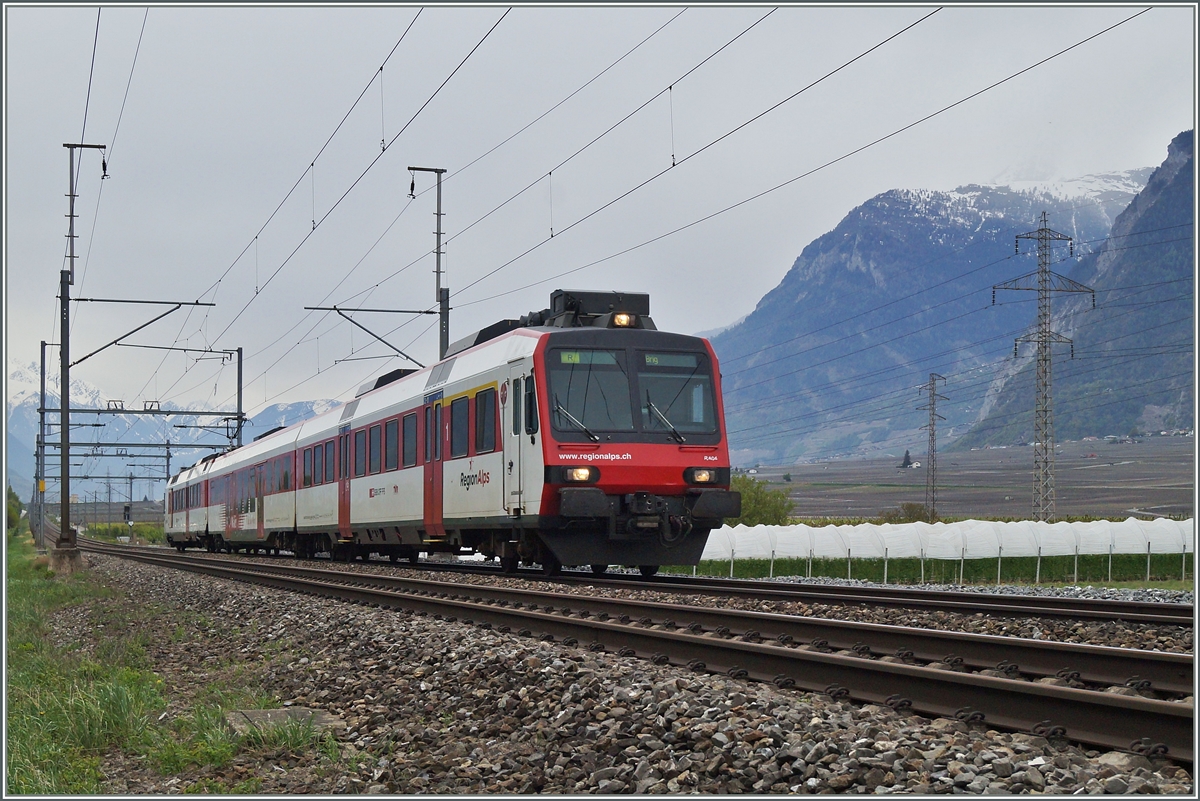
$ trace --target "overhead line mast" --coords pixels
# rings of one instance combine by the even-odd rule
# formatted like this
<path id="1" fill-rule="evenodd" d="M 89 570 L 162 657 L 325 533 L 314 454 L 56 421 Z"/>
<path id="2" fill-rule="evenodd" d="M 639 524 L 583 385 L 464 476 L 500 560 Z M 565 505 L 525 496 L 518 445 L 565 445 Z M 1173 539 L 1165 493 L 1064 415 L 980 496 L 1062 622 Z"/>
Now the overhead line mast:
<path id="1" fill-rule="evenodd" d="M 410 166 L 408 170 L 412 173 L 419 171 L 436 173 L 436 209 L 435 214 L 437 225 L 435 233 L 436 238 L 435 255 L 435 300 L 439 307 L 439 360 L 444 359 L 449 348 L 449 308 L 450 289 L 442 286 L 442 270 L 441 266 L 442 248 L 442 176 L 447 170 L 443 168 L 416 167 Z M 415 198 L 415 174 L 410 187 L 410 198 Z"/>
<path id="2" fill-rule="evenodd" d="M 69 150 L 69 230 L 67 235 L 69 246 L 68 266 L 60 271 L 60 403 L 61 438 L 63 445 L 61 460 L 61 500 L 59 536 L 51 555 L 52 565 L 56 572 L 65 573 L 74 572 L 82 568 L 82 562 L 77 546 L 75 530 L 70 525 L 69 399 L 70 395 L 70 355 L 69 350 L 70 328 L 70 286 L 74 284 L 75 250 L 75 201 L 76 195 L 75 150 L 79 148 L 105 150 L 107 145 L 75 143 L 64 143 L 63 147 Z"/>
<path id="3" fill-rule="evenodd" d="M 1053 519 L 1055 501 L 1054 450 L 1055 446 L 1052 399 L 1052 344 L 1070 344 L 1072 359 L 1074 355 L 1073 341 L 1051 329 L 1051 292 L 1091 293 L 1093 309 L 1095 305 L 1095 290 L 1050 270 L 1052 242 L 1067 241 L 1073 258 L 1073 242 L 1070 236 L 1049 229 L 1047 215 L 1044 210 L 1038 230 L 1017 235 L 1015 239 L 1015 251 L 1019 253 L 1021 239 L 1037 241 L 1038 269 L 1034 272 L 993 286 L 993 305 L 997 289 L 1038 291 L 1037 327 L 1035 333 L 1018 337 L 1014 343 L 1014 359 L 1022 342 L 1032 342 L 1037 344 L 1035 414 L 1033 515 L 1039 522 Z"/>

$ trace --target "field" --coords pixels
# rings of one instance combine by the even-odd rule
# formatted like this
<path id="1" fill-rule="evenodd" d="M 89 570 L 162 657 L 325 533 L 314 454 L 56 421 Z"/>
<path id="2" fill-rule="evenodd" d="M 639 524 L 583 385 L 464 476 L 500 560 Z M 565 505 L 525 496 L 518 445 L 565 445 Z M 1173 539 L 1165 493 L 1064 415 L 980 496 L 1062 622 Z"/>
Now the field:
<path id="1" fill-rule="evenodd" d="M 1063 442 L 1056 450 L 1056 515 L 1062 517 L 1092 516 L 1113 518 L 1190 515 L 1194 513 L 1195 438 L 1188 437 L 1150 437 L 1133 444 L 1115 444 L 1109 441 Z M 905 503 L 924 504 L 927 469 L 923 455 L 914 454 L 911 458 L 922 463 L 920 468 L 899 469 L 900 457 L 759 468 L 757 477 L 790 489 L 794 518 L 870 518 Z M 942 518 L 1001 518 L 1030 519 L 1033 493 L 1033 449 L 1029 446 L 962 452 L 941 452 L 938 456 L 937 513 Z M 790 474 L 791 483 L 783 482 L 783 475 Z"/>

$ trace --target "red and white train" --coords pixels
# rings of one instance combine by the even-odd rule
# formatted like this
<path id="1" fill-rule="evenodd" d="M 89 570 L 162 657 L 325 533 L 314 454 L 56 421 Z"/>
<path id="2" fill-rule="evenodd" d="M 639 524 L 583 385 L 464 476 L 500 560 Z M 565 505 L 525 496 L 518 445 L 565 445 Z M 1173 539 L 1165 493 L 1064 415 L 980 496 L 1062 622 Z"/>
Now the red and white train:
<path id="1" fill-rule="evenodd" d="M 440 363 L 418 370 L 396 370 L 362 387 L 353 401 L 182 470 L 169 481 L 165 530 L 170 545 L 228 551 L 286 550 L 306 559 L 323 552 L 345 560 L 377 554 L 416 562 L 419 552 L 477 553 L 499 558 L 506 570 L 537 562 L 549 574 L 565 565 L 589 565 L 599 573 L 611 564 L 636 565 L 648 576 L 664 564 L 696 565 L 711 529 L 740 514 L 740 495 L 729 490 L 730 473 L 717 359 L 707 339 L 657 331 L 650 317 L 648 294 L 554 291 L 550 309 L 495 324 L 453 345 Z"/>

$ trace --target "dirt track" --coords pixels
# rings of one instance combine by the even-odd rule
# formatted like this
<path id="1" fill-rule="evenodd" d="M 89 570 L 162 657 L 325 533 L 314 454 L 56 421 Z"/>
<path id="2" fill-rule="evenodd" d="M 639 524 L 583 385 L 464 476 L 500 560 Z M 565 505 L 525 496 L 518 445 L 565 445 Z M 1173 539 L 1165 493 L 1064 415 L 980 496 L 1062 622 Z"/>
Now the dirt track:
<path id="1" fill-rule="evenodd" d="M 1057 515 L 1140 516 L 1193 513 L 1195 461 L 1195 439 L 1188 437 L 1151 437 L 1134 444 L 1114 444 L 1104 441 L 1062 443 L 1056 451 L 1056 511 Z M 790 473 L 794 515 L 801 517 L 872 517 L 907 502 L 924 504 L 926 477 L 924 455 L 912 455 L 923 466 L 911 469 L 897 469 L 901 459 L 843 461 L 759 469 L 758 477 L 780 482 L 784 473 Z M 951 517 L 994 516 L 1028 517 L 1032 509 L 1033 477 L 1033 448 L 1012 447 L 1004 449 L 938 453 L 938 514 Z"/>

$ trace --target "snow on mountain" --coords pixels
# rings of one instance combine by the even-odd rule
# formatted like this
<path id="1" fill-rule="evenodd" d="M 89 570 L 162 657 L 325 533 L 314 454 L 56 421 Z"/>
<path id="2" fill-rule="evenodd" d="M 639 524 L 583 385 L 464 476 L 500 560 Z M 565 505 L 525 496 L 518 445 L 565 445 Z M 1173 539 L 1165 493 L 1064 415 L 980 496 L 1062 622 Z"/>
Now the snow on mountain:
<path id="1" fill-rule="evenodd" d="M 1083 197 L 1099 200 L 1105 200 L 1117 195 L 1127 195 L 1127 201 L 1143 189 L 1155 168 L 1147 167 L 1134 170 L 1090 175 L 1068 180 L 1056 181 L 1016 181 L 1006 184 L 1011 190 L 1045 195 L 1060 199 Z"/>

